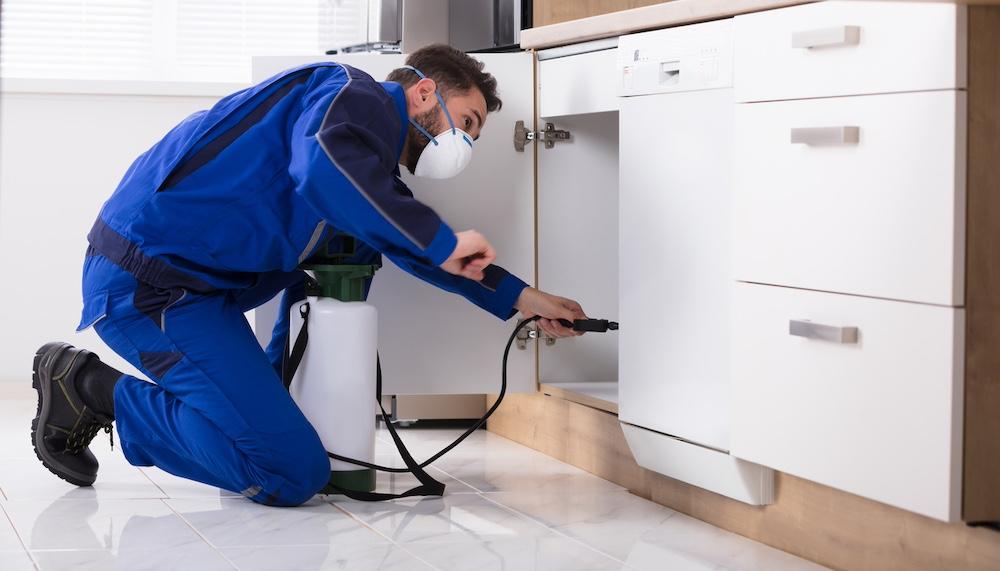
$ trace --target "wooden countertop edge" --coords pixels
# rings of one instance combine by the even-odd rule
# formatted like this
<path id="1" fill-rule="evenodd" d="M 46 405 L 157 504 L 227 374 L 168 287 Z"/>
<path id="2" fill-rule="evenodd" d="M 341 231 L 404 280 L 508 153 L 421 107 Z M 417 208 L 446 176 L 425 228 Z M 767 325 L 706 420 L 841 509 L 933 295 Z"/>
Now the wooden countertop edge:
<path id="1" fill-rule="evenodd" d="M 808 3 L 814 0 L 674 0 L 669 2 L 615 12 L 524 30 L 521 34 L 521 48 L 526 49 L 538 49 L 615 36 L 638 31 L 672 26 L 727 17 L 739 14 Z"/>
<path id="2" fill-rule="evenodd" d="M 817 0 L 674 0 L 669 2 L 604 14 L 525 30 L 521 34 L 521 48 L 526 49 L 538 49 L 559 46 L 615 36 L 646 30 L 662 28 L 729 17 L 741 14 L 810 3 Z M 969 4 L 1000 4 L 1000 0 L 923 0 L 930 1 Z"/>

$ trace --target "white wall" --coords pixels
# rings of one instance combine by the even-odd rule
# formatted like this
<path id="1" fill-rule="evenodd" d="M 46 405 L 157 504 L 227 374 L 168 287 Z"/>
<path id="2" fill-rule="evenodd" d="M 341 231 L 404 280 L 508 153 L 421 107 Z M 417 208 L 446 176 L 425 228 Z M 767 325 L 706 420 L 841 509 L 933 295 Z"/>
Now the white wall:
<path id="1" fill-rule="evenodd" d="M 0 382 L 30 383 L 33 352 L 46 341 L 62 340 L 96 351 L 105 361 L 125 370 L 134 371 L 104 345 L 93 330 L 74 334 L 81 307 L 80 279 L 86 243 L 86 236 L 104 201 L 108 198 L 131 162 L 176 123 L 196 110 L 212 106 L 217 95 L 164 95 L 7 92 L 0 95 Z"/>

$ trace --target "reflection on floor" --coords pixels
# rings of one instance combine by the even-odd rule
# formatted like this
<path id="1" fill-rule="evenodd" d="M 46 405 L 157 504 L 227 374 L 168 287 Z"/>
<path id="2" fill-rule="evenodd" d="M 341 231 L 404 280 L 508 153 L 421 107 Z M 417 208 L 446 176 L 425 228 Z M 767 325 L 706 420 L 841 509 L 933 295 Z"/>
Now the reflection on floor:
<path id="1" fill-rule="evenodd" d="M 11 571 L 26 569 L 156 569 L 193 571 L 205 569 L 296 570 L 331 569 L 579 570 L 600 569 L 700 570 L 707 569 L 814 570 L 823 568 L 634 496 L 623 488 L 490 433 L 480 431 L 433 466 L 431 472 L 448 484 L 445 498 L 403 500 L 374 504 L 351 501 L 339 496 L 316 497 L 303 507 L 291 509 L 261 507 L 233 494 L 177 478 L 157 469 L 132 467 L 100 437 L 93 446 L 102 464 L 99 479 L 94 488 L 76 488 L 50 475 L 36 460 L 29 443 L 29 424 L 34 412 L 33 392 L 5 392 L 0 413 L 0 569 Z M 410 428 L 402 432 L 418 460 L 431 454 L 453 438 L 458 430 Z M 381 475 L 379 489 L 401 491 L 415 484 L 413 477 Z M 379 433 L 379 462 L 394 463 L 394 449 L 385 433 Z"/>

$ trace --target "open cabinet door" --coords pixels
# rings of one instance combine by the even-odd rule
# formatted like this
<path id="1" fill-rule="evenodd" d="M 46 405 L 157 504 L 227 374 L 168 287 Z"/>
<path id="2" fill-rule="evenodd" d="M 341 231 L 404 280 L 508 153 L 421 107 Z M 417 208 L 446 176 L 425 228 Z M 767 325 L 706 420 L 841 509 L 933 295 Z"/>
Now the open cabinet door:
<path id="1" fill-rule="evenodd" d="M 382 363 L 384 394 L 472 394 L 497 393 L 500 385 L 502 351 L 517 320 L 503 322 L 456 295 L 444 292 L 403 272 L 386 259 L 384 267 L 377 273 L 368 299 L 379 311 L 379 349 Z M 404 173 L 403 179 L 417 198 L 433 207 L 455 230 L 477 229 L 490 240 L 498 253 L 497 263 L 530 284 L 535 284 L 534 263 L 535 250 L 534 149 L 530 145 L 525 152 L 516 152 L 512 142 L 513 124 L 520 119 L 530 124 L 534 113 L 534 80 L 532 55 L 527 53 L 477 55 L 498 81 L 503 107 L 499 112 L 490 114 L 475 146 L 472 161 L 462 174 L 450 180 L 425 180 Z M 512 349 L 508 365 L 508 391 L 532 392 L 536 389 L 535 348 L 530 344 L 527 350 Z M 404 55 L 350 54 L 330 58 L 363 70 L 380 81 L 393 69 L 403 65 Z M 254 81 L 259 81 L 279 71 L 318 59 L 307 57 L 267 57 L 254 59 Z M 275 302 L 255 312 L 255 328 L 259 338 L 267 337 L 274 319 Z"/>

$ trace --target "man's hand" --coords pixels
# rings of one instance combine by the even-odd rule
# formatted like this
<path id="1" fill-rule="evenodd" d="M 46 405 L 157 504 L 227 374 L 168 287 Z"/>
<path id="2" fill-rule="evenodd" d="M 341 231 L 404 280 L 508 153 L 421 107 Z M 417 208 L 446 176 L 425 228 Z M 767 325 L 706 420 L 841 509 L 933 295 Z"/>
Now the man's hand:
<path id="1" fill-rule="evenodd" d="M 440 267 L 449 273 L 477 281 L 481 281 L 484 277 L 483 270 L 495 260 L 496 252 L 484 236 L 474 229 L 456 233 L 457 246 L 451 255 Z"/>
<path id="2" fill-rule="evenodd" d="M 582 332 L 577 332 L 560 324 L 557 319 L 566 319 L 570 321 L 587 318 L 579 303 L 575 301 L 546 293 L 530 287 L 523 289 L 515 306 L 526 319 L 537 315 L 541 317 L 538 321 L 539 327 L 549 335 L 557 338 L 582 335 Z"/>

